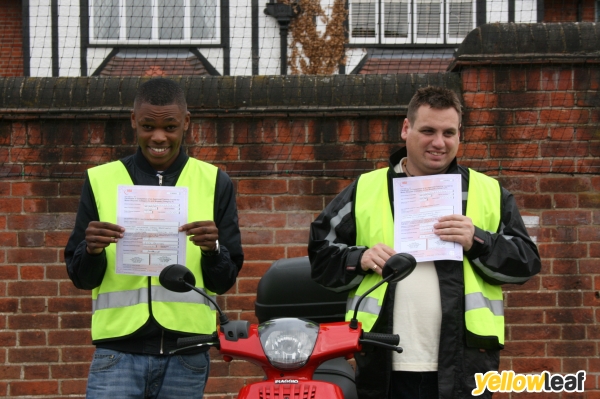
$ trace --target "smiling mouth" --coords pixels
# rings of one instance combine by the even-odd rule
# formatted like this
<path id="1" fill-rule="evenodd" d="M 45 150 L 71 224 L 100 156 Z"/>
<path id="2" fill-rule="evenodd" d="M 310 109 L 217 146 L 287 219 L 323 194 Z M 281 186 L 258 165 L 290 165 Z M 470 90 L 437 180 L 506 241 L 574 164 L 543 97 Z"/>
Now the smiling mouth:
<path id="1" fill-rule="evenodd" d="M 152 152 L 160 154 L 164 153 L 170 148 L 168 147 L 158 148 L 152 147 L 148 147 Z"/>

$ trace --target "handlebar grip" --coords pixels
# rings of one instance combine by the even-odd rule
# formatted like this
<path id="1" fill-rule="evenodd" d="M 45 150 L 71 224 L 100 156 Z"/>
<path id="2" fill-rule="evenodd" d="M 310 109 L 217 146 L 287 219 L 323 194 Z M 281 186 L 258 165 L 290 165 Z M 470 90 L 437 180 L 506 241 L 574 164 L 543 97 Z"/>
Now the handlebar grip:
<path id="1" fill-rule="evenodd" d="M 215 333 L 208 335 L 201 335 L 189 337 L 181 338 L 177 338 L 177 347 L 180 348 L 191 346 L 199 344 L 205 344 L 210 343 L 219 342 L 218 335 L 215 331 Z"/>
<path id="2" fill-rule="evenodd" d="M 399 334 L 370 333 L 368 332 L 363 332 L 362 340 L 363 339 L 379 342 L 395 346 L 399 345 L 400 339 Z"/>

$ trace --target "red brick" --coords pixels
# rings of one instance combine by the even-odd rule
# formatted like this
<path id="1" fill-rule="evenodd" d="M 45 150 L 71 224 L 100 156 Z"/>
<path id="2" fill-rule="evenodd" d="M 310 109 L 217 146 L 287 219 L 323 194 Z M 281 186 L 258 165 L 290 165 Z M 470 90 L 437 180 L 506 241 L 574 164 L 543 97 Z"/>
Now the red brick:
<path id="1" fill-rule="evenodd" d="M 586 208 L 599 209 L 600 207 L 600 193 L 580 193 L 579 196 L 579 207 L 582 208 Z"/>
<path id="2" fill-rule="evenodd" d="M 250 310 L 254 309 L 254 303 L 256 298 L 255 295 L 238 295 L 234 296 L 229 296 L 227 299 L 227 305 L 230 310 L 238 309 L 245 310 Z"/>
<path id="3" fill-rule="evenodd" d="M 490 144 L 490 155 L 494 158 L 530 158 L 538 156 L 539 148 L 537 144 Z"/>
<path id="4" fill-rule="evenodd" d="M 13 313 L 17 312 L 19 303 L 17 299 L 15 298 L 0 298 L 0 313 Z"/>
<path id="5" fill-rule="evenodd" d="M 516 194 L 515 199 L 517 200 L 517 204 L 520 209 L 552 209 L 552 199 L 550 195 L 536 194 L 529 195 L 521 194 Z"/>
<path id="6" fill-rule="evenodd" d="M 259 280 L 257 279 L 240 279 L 238 278 L 237 282 L 238 288 L 238 292 L 241 294 L 254 294 L 257 292 L 257 288 Z"/>
<path id="7" fill-rule="evenodd" d="M 572 81 L 572 69 L 566 69 L 543 68 L 541 72 L 542 76 L 541 81 L 541 89 L 549 91 L 561 91 L 570 90 L 573 88 Z"/>
<path id="8" fill-rule="evenodd" d="M 304 143 L 306 140 L 306 121 L 302 120 L 284 120 L 277 120 L 277 141 L 283 143 Z"/>
<path id="9" fill-rule="evenodd" d="M 8 316 L 8 324 L 9 328 L 13 330 L 26 329 L 54 329 L 58 328 L 58 319 L 56 315 L 45 315 L 35 314 L 21 315 L 17 314 Z"/>
<path id="10" fill-rule="evenodd" d="M 251 180 L 240 180 L 238 184 L 238 194 L 281 194 L 287 192 L 287 180 L 263 179 L 253 179 Z"/>
<path id="11" fill-rule="evenodd" d="M 544 143 L 540 144 L 541 154 L 544 157 L 583 157 L 588 156 L 589 152 L 589 145 L 586 143 L 568 142 L 570 143 L 558 142 L 552 143 Z"/>
<path id="12" fill-rule="evenodd" d="M 557 373 L 561 371 L 561 358 L 515 358 L 513 361 L 513 370 L 516 373 L 539 373 L 543 371 L 548 371 L 552 373 Z"/>
<path id="13" fill-rule="evenodd" d="M 308 244 L 308 239 L 309 233 L 307 228 L 300 230 L 290 230 L 292 229 L 284 230 L 280 230 L 275 232 L 275 243 L 280 244 Z"/>
<path id="14" fill-rule="evenodd" d="M 502 352 L 502 356 L 529 357 L 541 357 L 545 355 L 545 343 L 536 341 L 510 341 L 505 343 L 505 347 Z"/>
<path id="15" fill-rule="evenodd" d="M 22 297 L 35 296 L 53 296 L 57 295 L 57 284 L 54 282 L 48 282 L 38 281 L 34 283 L 30 282 L 22 282 L 18 281 L 16 282 L 12 282 L 8 284 L 8 294 L 12 296 Z"/>
<path id="16" fill-rule="evenodd" d="M 3 198 L 0 202 L 0 212 L 3 213 L 19 213 L 21 212 L 23 208 L 22 203 L 23 205 L 23 200 L 20 198 Z"/>
<path id="17" fill-rule="evenodd" d="M 289 195 L 307 195 L 312 194 L 312 181 L 308 181 L 303 179 L 302 180 L 298 179 L 292 179 L 288 181 L 289 189 Z"/>
<path id="18" fill-rule="evenodd" d="M 20 300 L 21 304 L 21 313 L 43 313 L 46 309 L 46 297 L 40 298 L 23 298 Z"/>
<path id="19" fill-rule="evenodd" d="M 273 237 L 274 232 L 269 230 L 248 230 L 242 229 L 241 233 L 242 237 L 242 241 L 244 245 L 253 245 L 257 244 L 261 245 L 274 244 Z"/>
<path id="20" fill-rule="evenodd" d="M 568 342 L 548 342 L 548 356 L 563 356 L 568 357 L 575 356 L 580 355 L 578 356 L 592 357 L 597 355 L 596 346 L 595 342 L 590 342 L 584 341 L 580 342 L 574 341 Z"/>
<path id="21" fill-rule="evenodd" d="M 306 245 L 303 245 L 299 246 L 288 246 L 287 249 L 287 256 L 285 257 L 289 258 L 304 257 L 308 255 L 307 247 Z"/>
<path id="22" fill-rule="evenodd" d="M 285 257 L 285 250 L 283 247 L 267 246 L 246 246 L 244 248 L 245 260 L 277 260 Z"/>
<path id="23" fill-rule="evenodd" d="M 536 325 L 532 326 L 510 326 L 511 336 L 511 341 L 542 341 L 556 339 L 560 339 L 561 331 L 561 327 L 554 325 Z"/>
<path id="24" fill-rule="evenodd" d="M 462 81 L 462 88 L 464 92 L 476 92 L 479 90 L 478 85 L 478 70 L 473 68 L 467 68 L 462 71 L 461 75 Z"/>
<path id="25" fill-rule="evenodd" d="M 48 213 L 48 201 L 45 199 L 41 199 L 38 198 L 34 199 L 23 199 L 23 211 L 27 213 Z"/>
<path id="26" fill-rule="evenodd" d="M 18 232 L 18 242 L 19 240 L 18 246 L 23 247 L 39 247 L 44 246 L 44 232 Z"/>
<path id="27" fill-rule="evenodd" d="M 42 366 L 36 365 L 34 366 L 25 366 L 24 369 L 25 380 L 34 380 L 49 379 L 49 367 L 46 365 Z"/>
<path id="28" fill-rule="evenodd" d="M 575 103 L 575 98 L 573 93 L 557 91 L 550 93 L 551 99 L 550 106 L 554 108 L 554 107 L 559 108 L 570 108 L 574 107 Z"/>
<path id="29" fill-rule="evenodd" d="M 255 212 L 258 211 L 273 211 L 273 198 L 269 196 L 239 196 L 237 199 L 237 206 L 239 211 L 250 210 Z"/>
<path id="30" fill-rule="evenodd" d="M 91 362 L 95 348 L 90 345 L 83 347 L 66 347 L 61 350 L 62 354 L 62 362 Z"/>
<path id="31" fill-rule="evenodd" d="M 12 195 L 20 197 L 38 196 L 45 197 L 54 197 L 58 195 L 58 183 L 52 182 L 16 182 L 12 184 Z"/>
<path id="32" fill-rule="evenodd" d="M 544 315 L 543 310 L 535 309 L 528 309 L 506 308 L 505 311 L 505 319 L 511 324 L 542 324 L 544 320 Z"/>
<path id="33" fill-rule="evenodd" d="M 576 140 L 576 132 L 575 128 L 568 126 L 553 126 L 549 128 L 549 139 L 553 141 L 572 141 Z"/>
<path id="34" fill-rule="evenodd" d="M 546 226 L 563 226 L 567 225 L 572 226 L 589 225 L 591 222 L 591 213 L 588 211 L 572 211 L 574 210 L 566 211 L 561 210 L 559 211 L 546 211 L 542 212 L 541 220 L 541 225 Z"/>
<path id="35" fill-rule="evenodd" d="M 294 228 L 304 228 L 308 229 L 310 225 L 314 220 L 315 218 L 312 213 L 300 213 L 296 214 L 287 214 L 287 227 Z"/>
<path id="36" fill-rule="evenodd" d="M 318 211 L 324 208 L 323 200 L 321 197 L 299 196 L 284 196 L 280 197 L 274 197 L 274 209 L 278 211 L 299 211 L 313 210 Z"/>
<path id="37" fill-rule="evenodd" d="M 578 267 L 577 260 L 573 259 L 553 259 L 552 262 L 552 273 L 556 275 L 557 274 L 578 274 Z"/>
<path id="38" fill-rule="evenodd" d="M 503 140 L 525 140 L 529 141 L 534 140 L 540 140 L 545 139 L 548 135 L 548 129 L 544 127 L 531 127 L 522 126 L 518 127 L 504 127 L 500 128 L 500 138 Z"/>
<path id="39" fill-rule="evenodd" d="M 554 109 L 552 110 L 544 110 L 540 111 L 540 119 L 539 123 L 546 125 L 546 124 L 561 123 L 568 123 L 573 124 L 588 123 L 590 119 L 590 115 L 588 110 L 568 109 Z"/>
<path id="40" fill-rule="evenodd" d="M 497 128 L 493 127 L 465 127 L 463 135 L 465 142 L 480 142 L 485 141 L 496 140 L 498 136 Z"/>
<path id="41" fill-rule="evenodd" d="M 562 276 L 544 276 L 542 279 L 542 284 L 544 288 L 551 290 L 570 290 L 587 289 L 591 289 L 592 285 L 591 277 L 578 275 L 572 276 L 564 275 Z"/>
<path id="42" fill-rule="evenodd" d="M 58 225 L 57 220 L 57 216 L 53 215 L 15 215 L 13 216 L 9 216 L 8 221 L 8 225 L 9 229 L 14 230 L 36 230 L 51 231 L 56 230 Z"/>
<path id="43" fill-rule="evenodd" d="M 555 324 L 563 324 L 567 323 L 569 324 L 574 323 L 578 324 L 583 323 L 588 324 L 594 322 L 594 317 L 592 309 L 586 309 L 574 308 L 568 309 L 562 308 L 564 309 L 550 309 L 546 311 L 546 323 Z"/>
<path id="44" fill-rule="evenodd" d="M 0 367 L 0 374 L 4 380 L 19 380 L 20 378 L 21 367 L 19 366 L 15 366 L 3 365 L 1 366 Z"/>
<path id="45" fill-rule="evenodd" d="M 48 312 L 54 313 L 63 312 L 83 312 L 87 311 L 91 309 L 91 298 L 48 298 Z"/>
<path id="46" fill-rule="evenodd" d="M 483 108 L 495 108 L 498 104 L 498 95 L 490 93 L 463 93 L 463 100 L 466 108 L 476 108 L 474 109 Z"/>
<path id="47" fill-rule="evenodd" d="M 46 333 L 42 331 L 23 331 L 19 333 L 19 340 L 20 346 L 46 346 L 47 342 L 46 337 Z"/>
<path id="48" fill-rule="evenodd" d="M 554 194 L 553 196 L 554 204 L 554 208 L 576 208 L 578 203 L 578 196 L 574 194 Z"/>
<path id="49" fill-rule="evenodd" d="M 10 383 L 11 391 L 11 396 L 22 396 L 45 395 L 53 395 L 58 394 L 58 381 L 36 381 L 34 382 L 30 381 L 24 382 L 18 381 L 14 381 Z"/>
<path id="50" fill-rule="evenodd" d="M 286 214 L 264 213 L 243 213 L 241 212 L 239 216 L 239 221 L 240 227 L 252 227 L 273 228 L 284 227 L 286 224 Z"/>
<path id="51" fill-rule="evenodd" d="M 13 332 L 0 332 L 0 345 L 3 347 L 12 347 L 16 345 L 17 341 L 17 337 L 15 333 Z M 1 366 L 0 368 L 0 372 L 2 370 Z"/>
<path id="52" fill-rule="evenodd" d="M 87 378 L 88 373 L 88 369 L 79 364 L 68 364 L 66 365 L 63 364 L 59 365 L 51 365 L 50 368 L 53 379 Z"/>
<path id="53" fill-rule="evenodd" d="M 505 306 L 510 307 L 548 307 L 556 305 L 556 295 L 553 293 L 542 293 L 538 292 L 534 294 L 530 292 L 507 292 L 506 297 Z"/>
<path id="54" fill-rule="evenodd" d="M 53 362 L 57 362 L 59 358 L 59 353 L 58 349 L 40 348 L 11 348 L 8 352 L 8 359 L 10 363 L 32 363 Z"/>

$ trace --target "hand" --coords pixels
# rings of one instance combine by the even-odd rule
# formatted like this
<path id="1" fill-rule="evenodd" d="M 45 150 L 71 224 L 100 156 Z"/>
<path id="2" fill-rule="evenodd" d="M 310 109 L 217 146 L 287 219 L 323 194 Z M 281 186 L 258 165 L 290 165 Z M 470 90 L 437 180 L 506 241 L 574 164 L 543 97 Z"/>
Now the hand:
<path id="1" fill-rule="evenodd" d="M 472 247 L 475 229 L 471 219 L 462 215 L 447 215 L 439 218 L 438 223 L 433 225 L 434 229 L 433 231 L 441 240 L 455 242 L 461 244 L 465 251 L 467 251 Z"/>
<path id="2" fill-rule="evenodd" d="M 184 225 L 179 228 L 179 232 L 184 231 L 187 236 L 191 236 L 190 239 L 194 244 L 198 246 L 204 251 L 212 251 L 216 250 L 216 242 L 218 239 L 218 229 L 213 221 L 196 221 L 198 222 L 189 223 Z"/>
<path id="3" fill-rule="evenodd" d="M 91 221 L 85 231 L 85 240 L 87 244 L 86 251 L 90 254 L 99 254 L 101 251 L 112 243 L 116 243 L 118 239 L 123 237 L 124 228 L 120 226 L 105 222 Z"/>
<path id="4" fill-rule="evenodd" d="M 361 260 L 361 267 L 364 271 L 371 270 L 380 275 L 382 274 L 382 269 L 386 262 L 390 257 L 396 253 L 393 249 L 386 245 L 381 243 L 379 243 L 374 246 L 366 250 L 363 254 Z"/>

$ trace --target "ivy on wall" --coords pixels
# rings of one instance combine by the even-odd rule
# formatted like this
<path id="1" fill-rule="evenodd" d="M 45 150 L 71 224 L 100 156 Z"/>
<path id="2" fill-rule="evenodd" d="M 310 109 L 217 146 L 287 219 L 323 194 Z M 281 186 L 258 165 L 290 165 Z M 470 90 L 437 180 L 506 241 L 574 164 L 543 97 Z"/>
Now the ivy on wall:
<path id="1" fill-rule="evenodd" d="M 292 21 L 289 28 L 292 40 L 291 46 L 292 50 L 289 59 L 289 66 L 293 74 L 334 74 L 340 65 L 345 65 L 346 60 L 345 51 L 345 46 L 347 39 L 345 23 L 347 18 L 347 10 L 345 6 L 345 0 L 335 0 L 331 10 L 331 14 L 327 15 L 320 4 L 320 0 L 285 0 L 294 7 L 297 15 Z M 321 22 L 322 26 L 317 27 L 317 21 Z"/>

